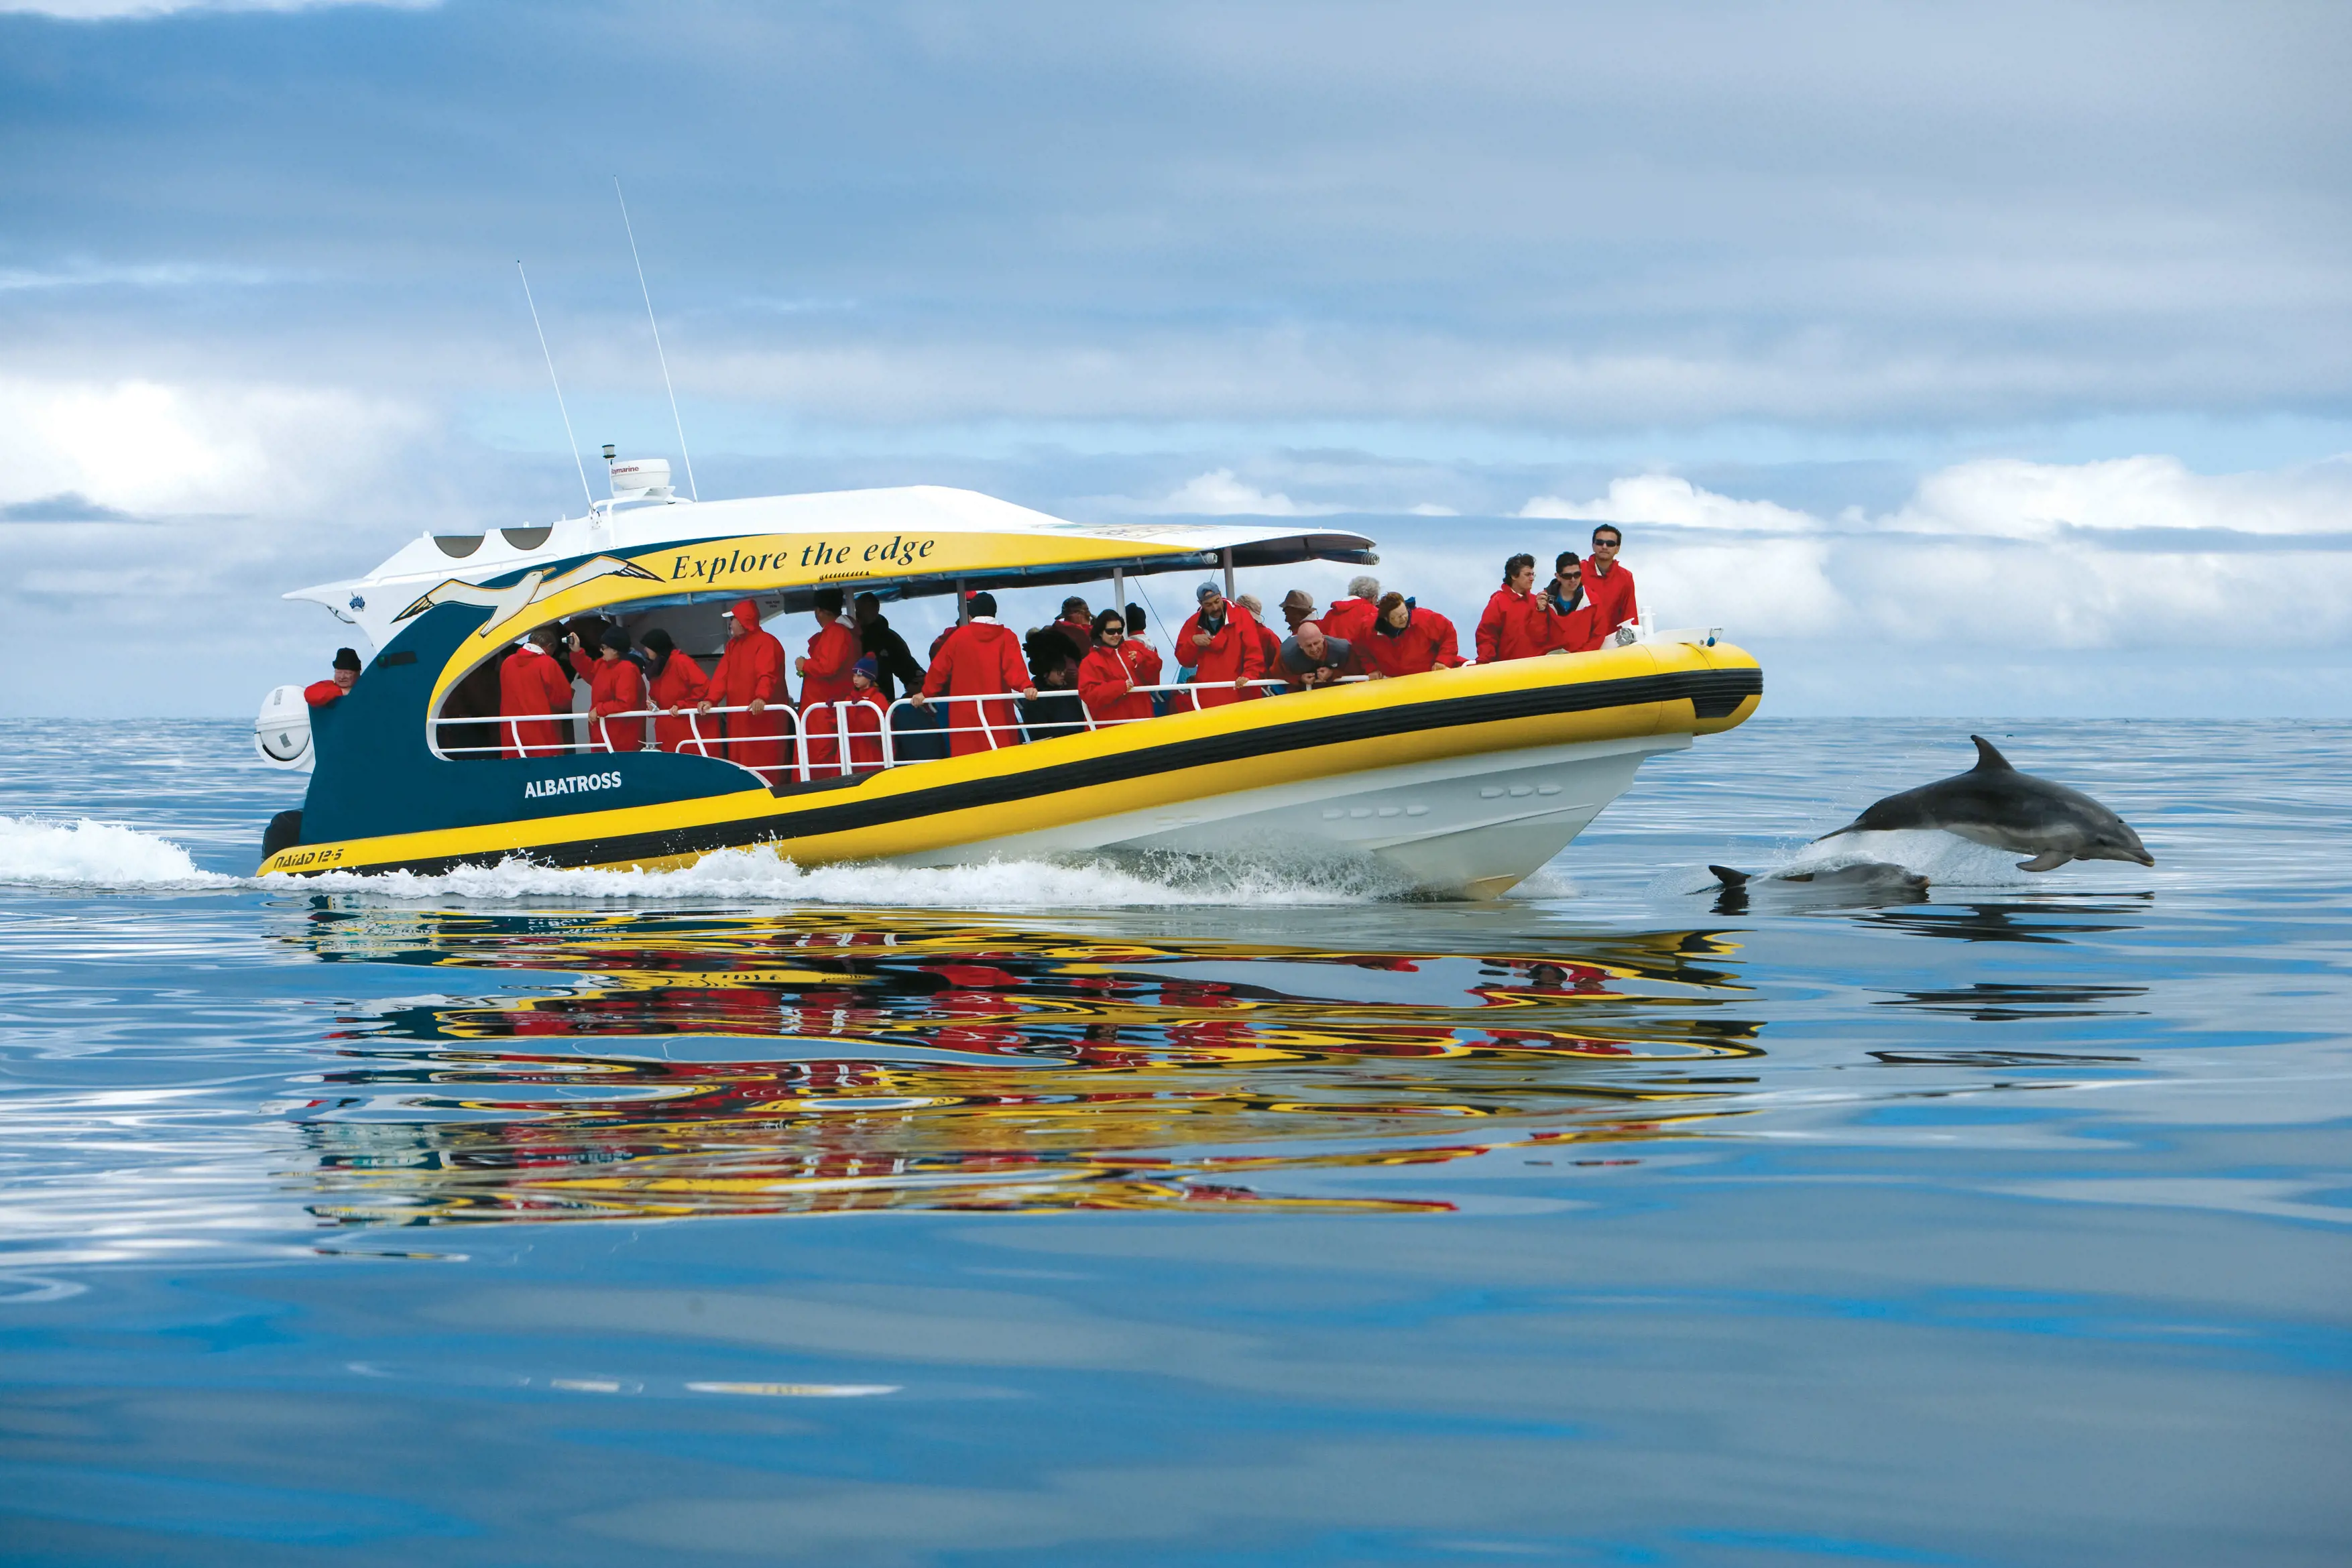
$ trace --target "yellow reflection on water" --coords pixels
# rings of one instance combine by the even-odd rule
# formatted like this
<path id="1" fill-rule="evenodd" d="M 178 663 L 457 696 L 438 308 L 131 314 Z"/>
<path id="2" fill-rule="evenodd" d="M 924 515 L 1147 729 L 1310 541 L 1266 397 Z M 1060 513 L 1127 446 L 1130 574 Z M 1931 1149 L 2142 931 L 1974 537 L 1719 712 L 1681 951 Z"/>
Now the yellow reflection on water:
<path id="1" fill-rule="evenodd" d="M 1759 1025 L 1730 1016 L 1729 946 L 1698 932 L 1599 938 L 1580 950 L 1462 954 L 1319 949 L 1182 936 L 1137 944 L 941 915 L 867 913 L 508 915 L 339 909 L 324 902 L 288 940 L 327 960 L 417 965 L 470 992 L 352 1019 L 337 1034 L 349 1065 L 322 1075 L 315 1100 L 292 1113 L 314 1163 L 298 1173 L 322 1219 L 352 1224 L 836 1212 L 888 1208 L 1012 1210 L 1224 1207 L 1397 1212 L 1454 1207 L 1385 1174 L 1517 1148 L 1611 1161 L 1610 1145 L 1688 1137 L 1702 1122 L 1734 1112 Z"/>

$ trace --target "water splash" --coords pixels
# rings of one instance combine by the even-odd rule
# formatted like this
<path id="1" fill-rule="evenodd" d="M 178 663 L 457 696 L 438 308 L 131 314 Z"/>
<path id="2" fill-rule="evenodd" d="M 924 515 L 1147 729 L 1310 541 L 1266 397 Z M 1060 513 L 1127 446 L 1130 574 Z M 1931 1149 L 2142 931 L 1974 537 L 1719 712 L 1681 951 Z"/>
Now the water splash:
<path id="1" fill-rule="evenodd" d="M 1758 865 L 1740 865 L 1758 881 L 1793 874 L 1820 874 L 1863 863 L 1892 863 L 1927 878 L 1930 888 L 2019 888 L 2047 884 L 2046 877 L 2017 869 L 2018 853 L 1983 845 L 1938 829 L 1915 829 L 1881 831 L 1862 831 L 1805 843 L 1778 861 Z M 1720 883 L 1705 866 L 1685 866 L 1662 873 L 1652 886 L 1654 894 L 1672 895 L 1720 892 Z"/>
<path id="2" fill-rule="evenodd" d="M 1360 862 L 1305 862 L 1278 864 L 1234 857 L 1150 856 L 1128 860 L 1102 857 L 1082 861 L 992 860 L 982 864 L 932 868 L 860 863 L 803 868 L 764 849 L 747 849 L 709 853 L 690 866 L 667 871 L 552 868 L 515 856 L 492 866 L 460 868 L 442 874 L 331 873 L 298 883 L 272 882 L 269 886 L 370 894 L 395 901 L 505 902 L 546 897 L 653 902 L 719 899 L 776 904 L 989 910 L 1189 905 L 1349 905 L 1403 893 L 1402 882 Z"/>
<path id="3" fill-rule="evenodd" d="M 171 841 L 130 828 L 83 818 L 70 822 L 0 815 L 0 883 L 93 888 L 167 890 L 235 886 L 238 879 L 199 869 L 184 848 Z"/>

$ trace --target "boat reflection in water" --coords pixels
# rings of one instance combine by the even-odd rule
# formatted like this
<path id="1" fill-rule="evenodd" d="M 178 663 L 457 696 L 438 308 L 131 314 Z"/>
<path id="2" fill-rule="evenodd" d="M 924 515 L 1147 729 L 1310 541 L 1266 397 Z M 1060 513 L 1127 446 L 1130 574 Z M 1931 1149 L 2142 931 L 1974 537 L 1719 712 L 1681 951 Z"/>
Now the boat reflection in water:
<path id="1" fill-rule="evenodd" d="M 322 1219 L 347 1224 L 677 1217 L 896 1208 L 1015 1210 L 1235 1206 L 1377 1211 L 1448 1210 L 1442 1197 L 1394 1195 L 1366 1168 L 1435 1165 L 1507 1147 L 1562 1145 L 1561 1156 L 1608 1159 L 1610 1143 L 1688 1136 L 1697 1121 L 1736 1112 L 1759 1025 L 1726 1016 L 1742 994 L 1719 966 L 1732 946 L 1697 933 L 1597 939 L 1580 952 L 1460 955 L 1298 949 L 1187 937 L 1148 945 L 931 915 L 797 912 L 751 917 L 651 913 L 520 915 L 351 908 L 322 898 L 288 938 L 329 961 L 418 964 L 493 993 L 349 1019 L 335 1036 L 350 1065 L 323 1075 L 310 1103 L 290 1108 L 317 1165 L 299 1173 Z"/>

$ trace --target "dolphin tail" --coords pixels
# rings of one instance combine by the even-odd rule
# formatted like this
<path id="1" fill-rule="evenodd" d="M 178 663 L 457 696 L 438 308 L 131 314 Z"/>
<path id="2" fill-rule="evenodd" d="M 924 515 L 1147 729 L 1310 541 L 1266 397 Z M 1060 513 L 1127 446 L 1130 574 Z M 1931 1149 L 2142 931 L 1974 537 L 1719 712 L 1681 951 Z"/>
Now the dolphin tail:
<path id="1" fill-rule="evenodd" d="M 2017 869 L 2031 873 L 2037 873 L 2050 871 L 2067 862 L 2074 857 L 2068 852 L 2054 849 L 2043 852 L 2028 860 L 2017 863 Z"/>
<path id="2" fill-rule="evenodd" d="M 1735 889 L 1745 887 L 1750 880 L 1750 874 L 1720 865 L 1709 864 L 1707 868 L 1725 887 Z"/>
<path id="3" fill-rule="evenodd" d="M 1992 744 L 1982 737 L 1971 735 L 1971 738 L 1979 750 L 1979 760 L 1974 770 L 1990 771 L 2015 771 L 2014 768 Z"/>

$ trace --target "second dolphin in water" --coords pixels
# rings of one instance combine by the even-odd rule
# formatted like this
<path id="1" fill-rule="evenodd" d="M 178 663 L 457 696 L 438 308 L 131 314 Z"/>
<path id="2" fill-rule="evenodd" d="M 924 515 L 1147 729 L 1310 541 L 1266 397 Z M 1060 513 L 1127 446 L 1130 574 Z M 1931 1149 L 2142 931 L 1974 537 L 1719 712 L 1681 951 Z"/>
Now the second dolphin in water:
<path id="1" fill-rule="evenodd" d="M 1886 862 L 1864 862 L 1818 871 L 1780 871 L 1759 875 L 1713 863 L 1707 867 L 1726 890 L 1744 890 L 1756 882 L 1801 884 L 1811 887 L 1859 892 L 1916 892 L 1928 887 L 1928 878 L 1902 866 Z"/>
<path id="2" fill-rule="evenodd" d="M 2018 771 L 1987 739 L 1972 735 L 1979 761 L 1969 771 L 1883 799 L 1866 809 L 1853 822 L 1822 837 L 1825 839 L 1857 831 L 1936 828 L 1997 849 L 2030 855 L 2018 868 L 2035 873 L 2052 870 L 2072 860 L 2116 860 L 2154 865 L 2154 860 L 2137 833 L 2108 808 L 2072 789 Z"/>

